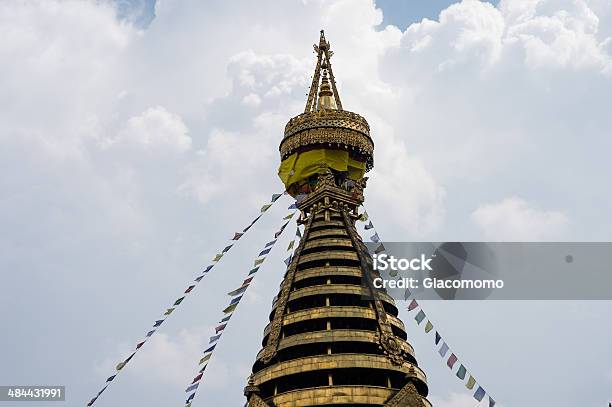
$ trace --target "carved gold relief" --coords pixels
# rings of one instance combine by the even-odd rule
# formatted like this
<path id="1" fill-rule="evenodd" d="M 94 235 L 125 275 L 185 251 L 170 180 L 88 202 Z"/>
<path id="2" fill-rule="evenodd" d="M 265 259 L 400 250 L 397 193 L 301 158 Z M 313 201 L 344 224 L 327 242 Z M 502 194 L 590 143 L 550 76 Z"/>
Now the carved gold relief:
<path id="1" fill-rule="evenodd" d="M 425 407 L 423 400 L 417 391 L 413 383 L 408 382 L 405 386 L 396 393 L 385 405 L 385 407 Z"/>
<path id="2" fill-rule="evenodd" d="M 320 110 L 301 114 L 291 119 L 285 127 L 284 136 L 286 138 L 294 134 L 307 129 L 322 127 L 333 127 L 351 129 L 361 133 L 369 137 L 370 133 L 370 129 L 366 120 L 361 116 L 352 112 L 341 110 Z"/>

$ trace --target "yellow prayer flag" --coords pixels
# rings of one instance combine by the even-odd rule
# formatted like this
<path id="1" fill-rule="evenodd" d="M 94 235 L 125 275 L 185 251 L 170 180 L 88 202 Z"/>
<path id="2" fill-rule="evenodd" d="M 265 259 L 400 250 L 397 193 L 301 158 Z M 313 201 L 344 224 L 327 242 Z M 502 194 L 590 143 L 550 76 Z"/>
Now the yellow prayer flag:
<path id="1" fill-rule="evenodd" d="M 473 389 L 476 383 L 476 381 L 471 374 L 466 385 L 467 388 L 471 390 L 472 389 Z"/>
<path id="2" fill-rule="evenodd" d="M 433 324 L 428 320 L 426 325 L 425 328 L 425 332 L 428 333 L 433 329 Z"/>
<path id="3" fill-rule="evenodd" d="M 125 363 L 123 362 L 120 362 L 118 365 L 117 363 L 116 370 L 119 371 L 125 366 Z"/>
<path id="4" fill-rule="evenodd" d="M 227 314 L 233 312 L 236 308 L 238 304 L 238 302 L 236 302 L 236 303 L 229 306 L 225 309 L 223 311 L 224 314 Z"/>
<path id="5" fill-rule="evenodd" d="M 169 308 L 169 310 L 168 308 L 164 314 L 165 315 L 169 315 L 173 312 L 175 308 Z"/>
<path id="6" fill-rule="evenodd" d="M 269 209 L 272 205 L 273 204 L 267 204 L 263 206 L 262 205 L 261 212 L 262 213 L 263 213 Z"/>
<path id="7" fill-rule="evenodd" d="M 291 250 L 294 246 L 295 241 L 293 240 L 292 240 L 289 245 L 287 249 L 287 250 Z"/>
<path id="8" fill-rule="evenodd" d="M 263 259 L 258 259 L 254 261 L 254 266 L 256 267 L 262 264 L 265 260 L 265 258 L 261 258 Z"/>
<path id="9" fill-rule="evenodd" d="M 217 254 L 213 260 L 214 261 L 216 262 L 220 260 L 223 256 L 222 252 L 221 254 Z"/>
<path id="10" fill-rule="evenodd" d="M 200 365 L 209 360 L 212 354 L 213 353 L 210 353 L 200 359 L 199 363 Z"/>
<path id="11" fill-rule="evenodd" d="M 283 220 L 287 220 L 292 218 L 294 214 L 295 213 L 292 213 L 288 215 L 283 218 Z"/>

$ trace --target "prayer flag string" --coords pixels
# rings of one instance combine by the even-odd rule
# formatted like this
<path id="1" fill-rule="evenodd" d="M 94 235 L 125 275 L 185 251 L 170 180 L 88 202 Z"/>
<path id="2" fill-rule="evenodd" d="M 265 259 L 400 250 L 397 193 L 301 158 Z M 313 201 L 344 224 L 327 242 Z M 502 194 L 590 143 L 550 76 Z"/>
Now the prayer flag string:
<path id="1" fill-rule="evenodd" d="M 211 264 L 206 267 L 189 285 L 183 292 L 180 297 L 173 302 L 171 306 L 164 311 L 162 317 L 154 322 L 152 329 L 147 332 L 143 340 L 136 344 L 134 351 L 125 359 L 116 365 L 116 371 L 110 376 L 106 380 L 105 384 L 102 388 L 87 404 L 88 407 L 92 406 L 100 396 L 115 379 L 118 374 L 132 359 L 135 355 L 154 334 L 157 330 L 184 300 L 187 295 L 191 294 L 195 287 L 199 284 L 202 279 L 221 259 L 248 230 L 262 217 L 264 213 L 270 209 L 273 205 L 283 194 L 273 194 L 270 202 L 262 206 L 260 210 L 260 214 L 256 217 L 240 232 L 235 232 L 233 238 L 229 239 L 231 243 L 225 246 L 220 253 L 216 254 L 212 260 Z"/>
<path id="2" fill-rule="evenodd" d="M 215 334 L 211 336 L 208 345 L 210 345 L 204 352 L 198 364 L 198 372 L 190 384 L 186 387 L 185 391 L 188 395 L 185 403 L 185 407 L 191 407 L 191 404 L 197 392 L 198 387 L 202 380 L 205 371 L 209 363 L 213 353 L 232 316 L 254 278 L 254 276 L 265 261 L 268 255 L 275 245 L 278 239 L 297 211 L 294 211 L 282 219 L 287 221 L 281 227 L 274 235 L 274 240 L 265 244 L 264 249 L 259 253 L 254 261 L 254 267 L 248 272 L 247 277 L 239 287 L 229 292 L 228 295 L 232 297 L 227 307 L 222 311 L 223 316 L 215 330 Z M 294 239 L 290 243 L 287 249 L 289 256 L 285 261 L 285 264 L 290 264 L 296 240 L 300 235 L 298 226 Z M 293 209 L 293 205 L 288 208 Z"/>
<path id="3" fill-rule="evenodd" d="M 478 385 L 472 397 L 480 403 L 488 395 L 489 407 L 495 407 L 496 401 L 484 389 L 468 371 L 464 364 L 458 358 L 455 352 L 451 351 L 449 356 L 447 356 L 450 349 L 449 345 L 443 339 L 438 330 L 435 330 L 435 345 L 441 358 L 446 361 L 446 366 L 453 372 L 458 365 L 454 376 L 465 382 L 466 389 L 473 390 Z M 433 331 L 434 325 L 424 311 L 416 299 L 412 299 L 407 309 L 410 313 L 418 308 L 421 308 L 415 315 L 414 320 L 418 326 L 426 319 L 427 320 L 424 330 L 426 334 Z M 365 210 L 360 217 L 360 221 L 369 221 L 363 228 L 365 233 L 371 230 L 373 234 L 370 238 L 371 241 L 379 244 L 374 251 L 378 255 L 386 250 L 368 214 Z M 412 294 L 406 289 L 406 300 Z M 466 383 L 465 377 L 469 377 Z M 441 344 L 441 346 L 437 348 Z"/>

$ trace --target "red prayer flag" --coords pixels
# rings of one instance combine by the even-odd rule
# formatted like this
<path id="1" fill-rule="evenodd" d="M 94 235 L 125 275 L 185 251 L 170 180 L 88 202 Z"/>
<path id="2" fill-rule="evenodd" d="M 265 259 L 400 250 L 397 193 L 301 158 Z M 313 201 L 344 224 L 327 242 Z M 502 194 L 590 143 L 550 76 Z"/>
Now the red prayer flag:
<path id="1" fill-rule="evenodd" d="M 192 285 L 190 286 L 186 289 L 184 293 L 190 293 L 193 289 L 195 286 L 196 285 Z"/>
<path id="2" fill-rule="evenodd" d="M 192 384 L 196 383 L 198 381 L 202 378 L 203 374 L 204 373 L 201 373 L 199 374 L 193 379 Z"/>
<path id="3" fill-rule="evenodd" d="M 453 353 L 452 352 L 447 362 L 448 367 L 452 369 L 457 360 L 457 356 Z"/>
<path id="4" fill-rule="evenodd" d="M 418 304 L 416 300 L 414 298 L 409 305 L 408 310 L 409 311 L 411 311 L 418 307 Z"/>
<path id="5" fill-rule="evenodd" d="M 250 277 L 246 279 L 245 279 L 243 283 L 241 284 L 243 285 L 250 284 L 250 283 L 254 277 Z"/>
<path id="6" fill-rule="evenodd" d="M 141 341 L 143 342 L 138 343 L 136 347 L 136 349 L 139 349 L 145 342 L 146 341 Z"/>

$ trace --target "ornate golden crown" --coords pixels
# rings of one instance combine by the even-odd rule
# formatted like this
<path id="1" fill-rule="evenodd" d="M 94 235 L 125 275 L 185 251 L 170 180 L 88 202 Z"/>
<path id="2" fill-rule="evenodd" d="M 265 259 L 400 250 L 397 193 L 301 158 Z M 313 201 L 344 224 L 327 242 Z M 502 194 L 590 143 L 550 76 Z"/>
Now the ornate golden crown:
<path id="1" fill-rule="evenodd" d="M 317 63 L 304 113 L 290 119 L 285 127 L 284 136 L 279 148 L 282 161 L 300 148 L 333 147 L 345 149 L 357 156 L 363 157 L 368 172 L 373 166 L 373 156 L 374 144 L 370 136 L 370 128 L 365 118 L 358 114 L 343 109 L 337 89 L 331 65 L 330 59 L 333 54 L 329 42 L 325 39 L 323 31 L 321 31 L 320 42 L 313 46 L 318 57 Z M 327 76 L 329 72 L 329 81 Z"/>

